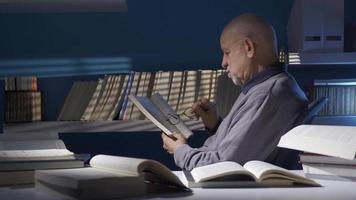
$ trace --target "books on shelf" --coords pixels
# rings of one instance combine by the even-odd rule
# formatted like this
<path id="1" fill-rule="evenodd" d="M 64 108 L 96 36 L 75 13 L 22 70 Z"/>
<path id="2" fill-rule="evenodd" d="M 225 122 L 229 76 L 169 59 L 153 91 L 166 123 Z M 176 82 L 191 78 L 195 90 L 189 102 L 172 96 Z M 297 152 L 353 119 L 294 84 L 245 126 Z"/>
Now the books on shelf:
<path id="1" fill-rule="evenodd" d="M 302 163 L 303 169 L 307 176 L 312 177 L 316 177 L 332 179 L 336 179 L 345 178 L 345 180 L 355 180 L 356 174 L 356 127 L 348 126 L 333 126 L 311 125 L 302 125 L 294 128 L 281 137 L 278 146 L 281 147 L 293 149 L 305 152 L 300 157 L 300 162 Z"/>
<path id="2" fill-rule="evenodd" d="M 328 102 L 320 112 L 319 115 L 324 116 L 352 115 L 356 115 L 356 108 L 355 104 L 356 96 L 356 84 L 355 79 L 315 79 L 313 86 L 307 88 L 306 91 L 308 95 L 310 100 L 314 100 L 319 99 L 326 96 L 329 100 Z"/>
<path id="3" fill-rule="evenodd" d="M 159 128 L 167 134 L 171 135 L 175 132 L 182 133 L 185 138 L 189 138 L 193 134 L 190 129 L 186 126 L 184 122 L 176 112 L 172 108 L 163 97 L 158 93 L 154 93 L 150 99 L 144 96 L 138 96 L 130 95 L 129 98 L 136 107 L 150 120 Z"/>
<path id="4" fill-rule="evenodd" d="M 136 95 L 138 92 L 139 85 L 141 81 L 142 73 L 140 72 L 134 72 L 131 74 L 132 76 L 129 83 L 129 88 L 126 94 L 124 95 L 126 95 L 125 100 L 126 98 L 125 106 L 122 115 L 122 120 L 128 120 L 132 119 L 132 115 L 135 114 L 134 111 L 134 107 L 132 102 L 128 100 L 128 96 L 131 95 Z"/>
<path id="5" fill-rule="evenodd" d="M 177 176 L 176 176 L 167 168 L 158 162 L 152 160 L 114 156 L 104 155 L 96 155 L 90 161 L 90 167 L 73 169 L 45 170 L 37 170 L 35 175 L 36 181 L 35 185 L 36 189 L 71 198 L 85 199 L 89 198 L 94 199 L 106 199 L 121 198 L 133 196 L 138 196 L 150 192 L 150 186 L 159 186 L 167 188 L 186 189 Z"/>
<path id="6" fill-rule="evenodd" d="M 261 161 L 249 161 L 242 166 L 235 162 L 225 161 L 195 168 L 191 171 L 184 171 L 183 183 L 189 187 L 225 187 L 223 188 L 232 187 L 274 187 L 298 185 L 298 184 L 314 186 L 319 186 L 319 184 L 312 180 L 299 175 L 277 166 Z"/>
<path id="7" fill-rule="evenodd" d="M 2 134 L 0 137 L 0 175 L 1 173 L 0 185 L 25 184 L 34 183 L 34 170 L 39 169 L 49 169 L 68 168 L 83 167 L 85 157 L 76 155 L 68 150 L 67 150 L 62 140 L 59 139 L 50 134 L 46 136 L 43 134 L 27 134 Z"/>
<path id="8" fill-rule="evenodd" d="M 31 76 L 25 76 L 21 77 L 5 77 L 5 122 L 25 122 L 42 121 L 42 95 L 40 91 L 38 91 L 37 84 L 37 77 Z"/>
<path id="9" fill-rule="evenodd" d="M 108 75 L 103 78 L 96 81 L 76 81 L 71 88 L 67 96 L 57 119 L 57 120 L 62 121 L 92 121 L 96 120 L 98 121 L 113 120 L 119 114 L 123 100 L 125 91 L 127 90 L 127 86 L 128 80 L 130 75 L 126 74 L 120 75 Z"/>
<path id="10" fill-rule="evenodd" d="M 6 91 L 5 94 L 5 122 L 27 122 L 42 121 L 42 93 L 39 91 Z"/>
<path id="11" fill-rule="evenodd" d="M 37 86 L 37 77 L 33 76 L 22 76 L 16 77 L 13 76 L 9 77 L 5 77 L 5 91 L 37 91 L 38 87 Z"/>
<path id="12" fill-rule="evenodd" d="M 201 70 L 195 71 L 169 71 L 147 72 L 132 72 L 128 74 L 114 75 L 106 75 L 104 78 L 97 81 L 76 81 L 71 88 L 65 100 L 57 119 L 64 121 L 78 120 L 87 121 L 100 121 L 117 119 L 126 120 L 140 120 L 146 118 L 128 99 L 128 95 L 143 96 L 150 97 L 154 93 L 160 93 L 167 102 L 178 112 L 182 112 L 200 98 L 205 97 L 214 102 L 216 95 L 217 82 L 218 76 L 222 74 L 222 70 Z"/>

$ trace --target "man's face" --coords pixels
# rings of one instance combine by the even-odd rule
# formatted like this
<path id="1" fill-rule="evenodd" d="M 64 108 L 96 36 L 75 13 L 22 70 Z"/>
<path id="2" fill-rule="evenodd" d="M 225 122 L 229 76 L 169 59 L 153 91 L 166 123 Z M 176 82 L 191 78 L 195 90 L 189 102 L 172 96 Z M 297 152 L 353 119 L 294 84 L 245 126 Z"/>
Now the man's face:
<path id="1" fill-rule="evenodd" d="M 246 77 L 246 73 L 248 70 L 249 63 L 244 46 L 244 37 L 242 36 L 238 36 L 227 33 L 222 35 L 220 39 L 220 43 L 223 54 L 222 65 L 223 68 L 227 70 L 229 78 L 231 78 L 235 85 L 240 85 L 244 83 L 248 77 Z"/>

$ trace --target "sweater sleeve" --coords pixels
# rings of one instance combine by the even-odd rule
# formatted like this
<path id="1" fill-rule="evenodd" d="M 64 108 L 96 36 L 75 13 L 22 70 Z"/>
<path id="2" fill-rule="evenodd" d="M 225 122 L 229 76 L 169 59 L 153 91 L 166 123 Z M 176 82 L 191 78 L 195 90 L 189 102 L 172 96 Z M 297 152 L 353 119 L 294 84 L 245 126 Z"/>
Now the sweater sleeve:
<path id="1" fill-rule="evenodd" d="M 219 133 L 220 137 L 215 134 L 206 140 L 219 140 L 214 142 L 217 146 L 217 148 L 206 148 L 206 144 L 201 148 L 192 148 L 188 145 L 184 145 L 177 149 L 174 155 L 175 162 L 181 169 L 190 170 L 196 167 L 200 166 L 228 160 L 237 162 L 241 164 L 254 159 L 261 160 L 265 160 L 275 147 L 279 139 L 285 128 L 283 127 L 290 127 L 298 116 L 298 108 L 285 112 L 286 106 L 279 106 L 279 102 L 270 96 L 266 95 L 261 95 L 256 97 L 253 102 L 245 105 L 243 107 L 236 111 L 231 121 L 222 123 L 222 125 L 228 126 L 225 133 Z M 290 105 L 291 109 L 297 105 Z"/>

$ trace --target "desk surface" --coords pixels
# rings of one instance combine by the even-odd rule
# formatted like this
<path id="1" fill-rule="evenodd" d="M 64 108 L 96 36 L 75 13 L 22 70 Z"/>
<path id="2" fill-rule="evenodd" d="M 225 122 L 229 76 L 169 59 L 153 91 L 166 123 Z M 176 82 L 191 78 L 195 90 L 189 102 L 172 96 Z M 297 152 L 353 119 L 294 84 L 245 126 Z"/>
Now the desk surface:
<path id="1" fill-rule="evenodd" d="M 298 200 L 302 199 L 325 200 L 329 199 L 346 200 L 356 200 L 356 182 L 322 180 L 314 179 L 324 187 L 300 187 L 278 188 L 250 188 L 208 189 L 197 188 L 193 189 L 193 193 L 169 193 L 149 195 L 133 198 L 136 199 L 215 199 L 241 199 L 248 200 L 267 199 L 276 200 L 281 199 L 285 200 L 294 199 Z M 1 200 L 20 200 L 24 199 L 29 200 L 61 200 L 61 198 L 36 191 L 33 187 L 0 187 L 0 196 Z"/>

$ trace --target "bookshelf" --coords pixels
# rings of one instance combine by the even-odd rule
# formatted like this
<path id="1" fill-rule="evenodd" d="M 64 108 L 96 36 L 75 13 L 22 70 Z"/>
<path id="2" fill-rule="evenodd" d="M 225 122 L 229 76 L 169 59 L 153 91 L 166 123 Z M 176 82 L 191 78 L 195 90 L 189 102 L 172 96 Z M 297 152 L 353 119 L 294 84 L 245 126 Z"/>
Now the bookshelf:
<path id="1" fill-rule="evenodd" d="M 152 92 L 168 92 L 166 99 L 177 103 L 170 102 L 179 112 L 189 106 L 199 98 L 205 97 L 214 101 L 217 88 L 218 77 L 223 73 L 223 70 L 206 70 L 142 72 L 131 72 L 129 59 L 117 58 L 109 58 L 105 59 L 81 59 L 77 61 L 71 60 L 41 60 L 7 61 L 0 62 L 1 69 L 0 74 L 2 77 L 13 76 L 34 76 L 38 77 L 38 87 L 42 89 L 44 99 L 49 98 L 48 102 L 51 104 L 44 107 L 44 110 L 55 110 L 51 112 L 58 116 L 58 111 L 53 105 L 52 101 L 57 101 L 57 105 L 61 104 L 62 108 L 68 102 L 66 97 L 63 105 L 62 96 L 70 96 L 67 90 L 69 86 L 75 87 L 73 83 L 80 82 L 84 83 L 83 78 L 89 77 L 97 79 L 101 75 L 107 77 L 116 77 L 107 85 L 117 85 L 118 81 L 127 83 L 127 89 L 127 93 L 137 95 L 150 96 Z M 95 119 L 82 119 L 82 117 L 70 119 L 64 119 L 57 117 L 48 118 L 45 113 L 43 121 L 19 123 L 6 123 L 2 129 L 3 133 L 16 133 L 52 132 L 56 133 L 71 132 L 103 132 L 140 131 L 159 131 L 153 124 L 146 120 L 140 118 L 136 118 L 137 112 L 135 112 L 125 104 L 124 107 L 125 115 L 127 110 L 131 111 L 127 117 Z M 201 121 L 187 121 L 188 126 L 193 130 L 203 129 L 204 127 Z M 118 102 L 125 102 L 123 96 L 126 92 L 114 93 Z M 104 98 L 111 99 L 111 88 L 107 92 Z M 135 88 L 131 82 L 135 82 L 136 77 L 139 79 Z M 67 81 L 67 86 L 63 87 L 61 80 Z M 170 85 L 170 82 L 174 83 L 169 89 L 163 86 Z M 117 74 L 123 74 L 119 80 Z M 188 87 L 190 92 L 184 92 Z M 163 80 L 170 81 L 163 84 Z M 71 113 L 76 113 L 78 110 L 74 112 L 72 108 Z M 105 103 L 105 109 L 100 110 L 108 110 Z M 70 120 L 68 121 L 55 121 L 57 120 Z M 122 86 L 122 92 L 126 86 Z M 161 74 L 168 75 L 160 77 Z M 91 98 L 95 97 L 93 92 Z M 104 106 L 99 103 L 100 108 Z M 130 120 L 137 119 L 137 122 Z M 45 90 L 40 86 L 45 86 Z M 116 94 L 121 94 L 117 98 Z M 102 100 L 108 102 L 112 100 Z M 178 105 L 179 100 L 182 102 Z M 81 81 L 77 81 L 79 77 Z"/>
<path id="2" fill-rule="evenodd" d="M 0 76 L 1 80 L 0 91 L 0 112 L 2 113 L 0 119 L 0 134 L 7 131 L 3 129 L 4 121 L 3 115 L 5 111 L 4 104 L 5 91 L 4 90 L 4 77 L 11 76 L 37 76 L 39 79 L 46 78 L 71 77 L 80 76 L 101 75 L 127 73 L 131 68 L 131 62 L 130 58 L 124 57 L 109 57 L 105 58 L 79 58 L 57 59 L 10 60 L 0 60 Z M 47 122 L 38 122 L 37 127 L 40 123 L 43 128 L 47 127 Z M 21 123 L 15 123 L 12 127 L 16 126 L 21 129 L 22 125 Z"/>
<path id="3" fill-rule="evenodd" d="M 356 63 L 336 63 L 332 64 L 324 63 L 317 64 L 298 64 L 288 65 L 288 70 L 295 78 L 301 87 L 305 89 L 313 86 L 314 80 L 319 79 L 317 80 L 338 79 L 354 79 L 356 76 Z M 312 123 L 322 125 L 349 125 L 356 126 L 356 119 L 355 121 L 356 116 L 352 115 L 336 115 L 334 116 L 316 116 Z"/>

